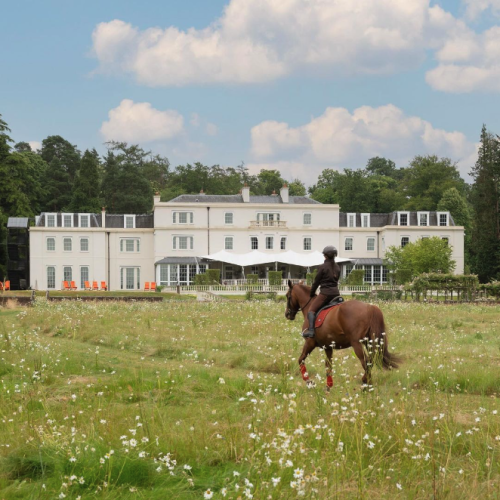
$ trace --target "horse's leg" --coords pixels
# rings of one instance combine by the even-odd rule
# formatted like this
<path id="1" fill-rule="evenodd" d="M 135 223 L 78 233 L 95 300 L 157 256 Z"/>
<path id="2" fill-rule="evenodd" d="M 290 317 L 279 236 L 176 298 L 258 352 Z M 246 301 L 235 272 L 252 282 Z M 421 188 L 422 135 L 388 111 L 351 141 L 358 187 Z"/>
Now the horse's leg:
<path id="1" fill-rule="evenodd" d="M 298 360 L 299 365 L 303 380 L 307 382 L 309 378 L 305 364 L 305 360 L 309 354 L 313 351 L 316 345 L 314 338 L 307 338 L 304 343 L 303 350 Z"/>
<path id="2" fill-rule="evenodd" d="M 362 378 L 363 384 L 371 384 L 371 372 L 367 364 L 364 350 L 362 345 L 359 341 L 355 341 L 352 346 L 356 355 L 360 361 L 365 372 Z"/>
<path id="3" fill-rule="evenodd" d="M 333 385 L 332 370 L 332 358 L 333 350 L 331 347 L 325 349 L 326 358 L 325 363 L 326 369 L 327 387 L 327 391 L 329 391 Z"/>

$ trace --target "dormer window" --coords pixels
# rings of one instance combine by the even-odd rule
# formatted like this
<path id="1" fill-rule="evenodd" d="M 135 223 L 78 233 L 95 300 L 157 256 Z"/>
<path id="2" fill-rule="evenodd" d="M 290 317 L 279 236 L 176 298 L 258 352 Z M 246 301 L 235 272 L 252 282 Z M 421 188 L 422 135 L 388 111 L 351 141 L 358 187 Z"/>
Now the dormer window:
<path id="1" fill-rule="evenodd" d="M 69 228 L 73 227 L 73 214 L 68 214 L 64 213 L 66 214 L 62 214 L 62 223 L 63 227 L 69 227 Z"/>
<path id="2" fill-rule="evenodd" d="M 348 213 L 347 216 L 347 227 L 354 228 L 352 227 L 356 227 L 356 213 Z"/>
<path id="3" fill-rule="evenodd" d="M 48 227 L 56 227 L 57 218 L 57 214 L 53 213 L 49 213 L 45 215 L 45 226 Z"/>
<path id="4" fill-rule="evenodd" d="M 438 226 L 448 226 L 449 224 L 449 213 L 447 212 L 437 212 L 437 220 Z"/>
<path id="5" fill-rule="evenodd" d="M 370 214 L 368 213 L 362 213 L 361 216 L 361 223 L 362 227 L 370 227 Z"/>
<path id="6" fill-rule="evenodd" d="M 90 214 L 79 214 L 79 227 L 84 228 L 86 228 L 90 227 Z"/>
<path id="7" fill-rule="evenodd" d="M 410 213 L 408 212 L 398 212 L 398 225 L 401 226 L 409 226 L 410 222 Z"/>
<path id="8" fill-rule="evenodd" d="M 137 216 L 133 215 L 124 215 L 124 228 L 131 229 L 135 228 L 136 226 L 135 221 L 136 223 L 135 217 Z"/>
<path id="9" fill-rule="evenodd" d="M 429 226 L 429 212 L 417 212 L 418 221 L 418 225 L 421 226 Z"/>

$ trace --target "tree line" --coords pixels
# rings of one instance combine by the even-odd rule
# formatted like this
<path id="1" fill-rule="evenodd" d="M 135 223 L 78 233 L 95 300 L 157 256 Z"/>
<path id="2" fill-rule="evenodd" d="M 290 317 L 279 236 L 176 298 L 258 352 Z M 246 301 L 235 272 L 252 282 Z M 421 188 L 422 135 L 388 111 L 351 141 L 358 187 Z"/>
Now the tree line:
<path id="1" fill-rule="evenodd" d="M 500 277 L 500 216 L 499 211 L 500 140 L 483 126 L 477 162 L 471 170 L 473 184 L 466 184 L 452 160 L 431 155 L 417 156 L 406 166 L 398 168 L 390 159 L 377 157 L 369 159 L 363 169 L 325 169 L 308 189 L 300 179 L 285 179 L 278 170 L 263 170 L 252 176 L 243 164 L 234 167 L 208 166 L 198 162 L 172 167 L 166 157 L 154 154 L 138 146 L 119 142 L 106 143 L 107 152 L 101 156 L 95 149 L 82 151 L 59 135 L 50 136 L 43 140 L 37 152 L 26 142 L 15 143 L 8 135 L 12 132 L 0 116 L 0 273 L 3 277 L 6 270 L 6 224 L 8 216 L 31 217 L 42 212 L 99 212 L 103 206 L 109 213 L 146 213 L 152 211 L 153 193 L 159 192 L 163 202 L 182 194 L 194 194 L 203 191 L 208 194 L 235 194 L 247 183 L 252 195 L 268 195 L 279 190 L 287 182 L 291 196 L 308 196 L 322 203 L 338 203 L 342 212 L 386 213 L 398 210 L 449 211 L 457 224 L 465 227 L 466 271 L 476 273 L 483 282 Z"/>

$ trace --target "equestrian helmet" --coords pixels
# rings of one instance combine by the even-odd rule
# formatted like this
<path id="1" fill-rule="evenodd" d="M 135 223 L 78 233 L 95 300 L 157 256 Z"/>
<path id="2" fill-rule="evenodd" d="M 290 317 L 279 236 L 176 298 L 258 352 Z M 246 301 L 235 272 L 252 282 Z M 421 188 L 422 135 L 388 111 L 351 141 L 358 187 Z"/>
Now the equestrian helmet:
<path id="1" fill-rule="evenodd" d="M 324 255 L 331 254 L 333 254 L 334 257 L 337 257 L 338 253 L 336 248 L 334 246 L 330 245 L 324 248 L 322 252 Z"/>

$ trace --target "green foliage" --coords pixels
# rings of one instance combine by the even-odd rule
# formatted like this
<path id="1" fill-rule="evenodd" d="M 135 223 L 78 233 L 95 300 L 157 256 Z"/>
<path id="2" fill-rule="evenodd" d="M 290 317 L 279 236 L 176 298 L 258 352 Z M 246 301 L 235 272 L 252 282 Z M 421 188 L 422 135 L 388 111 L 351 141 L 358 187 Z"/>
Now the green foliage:
<path id="1" fill-rule="evenodd" d="M 394 280 L 395 284 L 400 285 L 410 282 L 413 276 L 413 273 L 411 269 L 407 269 L 401 268 L 403 269 L 396 269 L 394 273 L 393 272 Z"/>
<path id="2" fill-rule="evenodd" d="M 207 269 L 206 273 L 207 277 L 207 284 L 213 285 L 217 285 L 220 284 L 220 276 L 221 272 L 220 269 Z"/>
<path id="3" fill-rule="evenodd" d="M 363 269 L 353 269 L 349 274 L 346 279 L 346 284 L 352 286 L 362 286 L 364 282 L 364 277 L 365 273 Z"/>
<path id="4" fill-rule="evenodd" d="M 306 283 L 308 286 L 312 286 L 312 284 L 313 284 L 317 274 L 317 269 L 314 269 L 312 273 L 307 273 L 306 276 Z"/>
<path id="5" fill-rule="evenodd" d="M 99 177 L 100 163 L 98 154 L 96 150 L 91 151 L 87 150 L 82 157 L 79 171 L 77 173 L 71 200 L 71 212 L 96 213 L 100 211 L 99 182 Z"/>
<path id="6" fill-rule="evenodd" d="M 203 274 L 196 274 L 194 278 L 194 284 L 199 286 L 206 285 L 209 283 L 208 275 L 205 273 L 201 273 Z"/>
<path id="7" fill-rule="evenodd" d="M 272 286 L 280 286 L 282 283 L 282 271 L 269 271 L 268 275 L 269 283 Z"/>
<path id="8" fill-rule="evenodd" d="M 479 281 L 477 275 L 460 275 L 436 273 L 423 273 L 413 279 L 411 283 L 405 286 L 406 290 L 414 292 L 417 299 L 422 295 L 425 297 L 429 291 L 444 291 L 448 293 L 456 292 L 471 300 L 479 286 Z"/>
<path id="9" fill-rule="evenodd" d="M 246 275 L 247 284 L 257 284 L 258 282 L 258 274 L 250 274 Z"/>
<path id="10" fill-rule="evenodd" d="M 500 298 L 500 281 L 494 280 L 488 283 L 479 285 L 479 289 L 485 292 L 489 296 L 495 297 L 496 299 Z"/>
<path id="11" fill-rule="evenodd" d="M 406 270 L 411 273 L 411 277 L 424 273 L 437 272 L 448 273 L 452 271 L 456 266 L 455 262 L 451 259 L 452 251 L 451 247 L 445 241 L 438 237 L 419 239 L 419 241 L 408 243 L 404 248 L 392 246 L 387 249 L 385 256 L 385 265 L 393 272 L 400 270 Z"/>
<path id="12" fill-rule="evenodd" d="M 298 179 L 294 179 L 291 183 L 288 184 L 289 190 L 289 195 L 292 196 L 305 196 L 307 193 L 306 187 L 302 181 Z"/>

